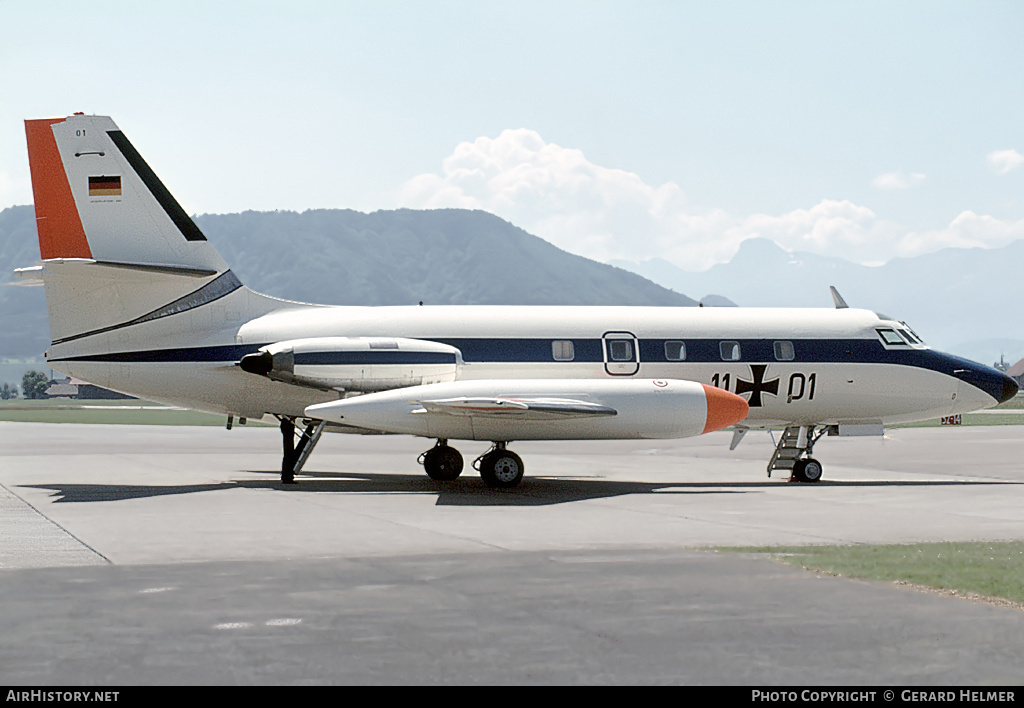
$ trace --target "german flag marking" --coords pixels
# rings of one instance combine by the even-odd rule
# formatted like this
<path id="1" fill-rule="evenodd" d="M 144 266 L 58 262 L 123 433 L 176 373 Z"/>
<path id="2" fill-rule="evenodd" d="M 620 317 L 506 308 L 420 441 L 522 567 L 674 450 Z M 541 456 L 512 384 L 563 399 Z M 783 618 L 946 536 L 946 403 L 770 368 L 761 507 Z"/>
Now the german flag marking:
<path id="1" fill-rule="evenodd" d="M 121 176 L 89 176 L 89 197 L 108 196 L 118 196 L 122 195 Z"/>

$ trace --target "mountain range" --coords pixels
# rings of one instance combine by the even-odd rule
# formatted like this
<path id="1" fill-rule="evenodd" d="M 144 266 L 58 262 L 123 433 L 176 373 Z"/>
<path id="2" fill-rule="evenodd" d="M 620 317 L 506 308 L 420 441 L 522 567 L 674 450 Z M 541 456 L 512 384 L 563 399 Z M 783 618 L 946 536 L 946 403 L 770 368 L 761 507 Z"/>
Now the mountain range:
<path id="1" fill-rule="evenodd" d="M 287 300 L 344 305 L 482 304 L 695 306 L 694 300 L 622 269 L 570 254 L 487 212 L 452 209 L 421 211 L 402 209 L 365 213 L 349 210 L 312 210 L 300 213 L 284 211 L 195 216 L 194 220 L 243 283 L 257 291 Z M 0 287 L 0 358 L 38 355 L 49 345 L 49 334 L 43 289 L 39 287 Z M 33 207 L 19 206 L 0 211 L 0 271 L 7 274 L 0 282 L 15 280 L 8 275 L 15 268 L 33 265 L 39 258 Z"/>
<path id="2" fill-rule="evenodd" d="M 699 294 L 708 306 L 832 307 L 829 286 L 834 285 L 850 306 L 871 309 L 905 321 L 936 348 L 990 364 L 1003 354 L 1010 363 L 1024 356 L 1024 325 L 1016 305 L 1024 300 L 1024 284 L 1018 274 L 1024 262 L 1024 240 L 998 249 L 948 249 L 911 258 L 897 258 L 877 267 L 809 253 L 785 251 L 768 239 L 745 240 L 732 260 L 701 272 L 684 271 L 665 261 L 600 263 L 566 252 L 487 212 L 455 209 L 399 210 L 365 213 L 349 210 L 278 211 L 196 216 L 195 221 L 245 284 L 260 292 L 290 300 L 351 305 L 443 304 L 614 305 L 692 306 L 698 303 L 681 293 Z M 42 287 L 0 287 L 0 359 L 38 356 L 50 342 Z M 39 257 L 32 206 L 18 206 L 0 211 L 0 273 L 36 263 Z"/>
<path id="3" fill-rule="evenodd" d="M 739 306 L 784 307 L 833 307 L 829 286 L 835 286 L 849 306 L 869 309 L 908 323 L 925 341 L 937 349 L 990 364 L 1004 356 L 1010 363 L 1024 357 L 1024 322 L 1019 309 L 1024 300 L 1024 239 L 998 249 L 950 248 L 910 258 L 896 258 L 878 266 L 867 266 L 807 252 L 787 252 L 768 239 L 755 238 L 744 241 L 732 260 L 701 272 L 685 271 L 662 259 L 640 262 L 614 261 L 614 264 L 640 274 L 668 288 L 723 293 Z"/>

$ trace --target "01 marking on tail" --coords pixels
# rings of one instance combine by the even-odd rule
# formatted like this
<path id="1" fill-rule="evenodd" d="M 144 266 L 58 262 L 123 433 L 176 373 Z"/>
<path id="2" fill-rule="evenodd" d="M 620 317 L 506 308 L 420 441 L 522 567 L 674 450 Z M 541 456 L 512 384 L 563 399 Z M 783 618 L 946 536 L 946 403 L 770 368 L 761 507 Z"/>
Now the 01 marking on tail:
<path id="1" fill-rule="evenodd" d="M 605 307 L 347 307 L 288 302 L 256 293 L 244 286 L 110 117 L 76 114 L 67 118 L 25 121 L 42 265 L 17 271 L 45 284 L 52 343 L 46 357 L 54 369 L 92 383 L 150 400 L 242 418 L 277 417 L 283 434 L 282 481 L 292 483 L 324 431 L 411 434 L 438 440 L 420 459 L 429 477 L 443 481 L 459 477 L 464 461 L 448 440 L 488 440 L 494 447 L 473 464 L 492 487 L 512 487 L 522 481 L 524 462 L 506 446 L 513 440 L 680 438 L 735 426 L 734 447 L 748 428 L 785 427 L 767 471 L 785 470 L 801 481 L 819 481 L 822 467 L 810 454 L 821 435 L 878 433 L 885 424 L 956 415 L 996 404 L 1016 394 L 1017 383 L 994 369 L 932 350 L 903 323 L 848 306 L 833 288 L 834 309 Z"/>

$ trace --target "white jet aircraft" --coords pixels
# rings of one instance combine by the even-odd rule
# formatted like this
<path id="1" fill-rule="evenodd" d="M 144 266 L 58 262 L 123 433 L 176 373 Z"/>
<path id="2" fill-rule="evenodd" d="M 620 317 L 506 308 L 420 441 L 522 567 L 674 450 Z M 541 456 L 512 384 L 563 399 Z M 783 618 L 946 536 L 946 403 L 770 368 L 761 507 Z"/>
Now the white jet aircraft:
<path id="1" fill-rule="evenodd" d="M 677 438 L 735 426 L 733 447 L 748 428 L 785 427 L 767 470 L 787 470 L 796 481 L 818 482 L 823 468 L 810 454 L 821 435 L 881 434 L 883 425 L 951 415 L 991 406 L 1017 394 L 1016 382 L 994 369 L 932 350 L 905 324 L 869 311 L 848 308 L 833 289 L 835 309 L 434 306 L 384 307 L 324 306 L 282 301 L 246 289 L 110 117 L 77 114 L 64 118 L 25 121 L 42 263 L 16 272 L 45 284 L 52 342 L 46 356 L 54 370 L 148 400 L 228 415 L 228 420 L 276 416 L 283 436 L 282 482 L 292 483 L 324 431 L 409 434 L 438 440 L 420 459 L 429 477 L 449 481 L 461 474 L 464 459 L 448 440 L 491 440 L 493 448 L 473 463 L 488 486 L 513 487 L 522 479 L 524 464 L 506 445 L 513 440 Z M 296 420 L 305 424 L 296 446 Z"/>

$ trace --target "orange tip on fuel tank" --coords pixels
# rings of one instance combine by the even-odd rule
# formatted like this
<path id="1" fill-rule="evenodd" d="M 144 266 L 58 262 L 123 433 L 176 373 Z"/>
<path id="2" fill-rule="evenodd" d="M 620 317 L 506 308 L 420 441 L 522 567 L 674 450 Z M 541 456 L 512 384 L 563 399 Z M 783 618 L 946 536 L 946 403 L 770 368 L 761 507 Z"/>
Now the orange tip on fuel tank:
<path id="1" fill-rule="evenodd" d="M 745 419 L 749 412 L 749 406 L 746 400 L 735 394 L 706 384 L 702 384 L 705 391 L 707 406 L 706 424 L 703 433 L 719 430 L 735 424 Z"/>

